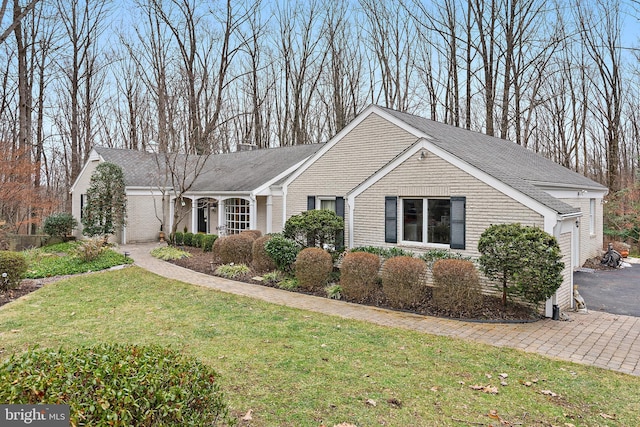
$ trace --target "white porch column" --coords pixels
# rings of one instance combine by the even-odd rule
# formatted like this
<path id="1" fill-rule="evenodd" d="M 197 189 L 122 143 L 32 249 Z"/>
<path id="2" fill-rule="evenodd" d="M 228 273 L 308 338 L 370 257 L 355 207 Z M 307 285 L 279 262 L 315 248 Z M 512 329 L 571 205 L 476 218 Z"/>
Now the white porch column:
<path id="1" fill-rule="evenodd" d="M 250 209 L 249 211 L 250 219 L 250 229 L 255 230 L 257 227 L 257 204 L 256 197 L 252 195 L 249 199 L 250 203 L 249 205 Z"/>
<path id="2" fill-rule="evenodd" d="M 195 234 L 196 232 L 197 234 L 198 222 L 197 210 L 198 206 L 197 199 L 194 197 L 191 198 L 191 202 L 192 206 L 191 211 L 191 232 Z"/>
<path id="3" fill-rule="evenodd" d="M 216 230 L 216 234 L 220 235 L 224 233 L 226 227 L 225 214 L 225 200 L 221 198 L 223 197 L 218 197 L 218 207 L 217 211 L 218 219 L 218 229 Z"/>
<path id="4" fill-rule="evenodd" d="M 266 232 L 267 234 L 272 232 L 273 213 L 272 208 L 273 210 L 273 205 L 272 196 L 268 194 L 266 204 Z"/>
<path id="5" fill-rule="evenodd" d="M 170 197 L 169 204 L 169 229 L 164 231 L 169 235 L 173 230 L 173 224 L 175 209 L 175 200 L 177 200 L 173 197 Z"/>

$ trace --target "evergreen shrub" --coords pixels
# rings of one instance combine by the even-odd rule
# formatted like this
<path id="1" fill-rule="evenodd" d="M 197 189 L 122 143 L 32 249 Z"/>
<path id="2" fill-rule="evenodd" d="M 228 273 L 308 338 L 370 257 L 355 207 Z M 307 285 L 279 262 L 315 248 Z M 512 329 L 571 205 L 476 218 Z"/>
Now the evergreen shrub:
<path id="1" fill-rule="evenodd" d="M 194 358 L 188 357 L 174 350 L 159 346 L 142 346 L 119 344 L 101 344 L 93 347 L 83 347 L 71 350 L 34 349 L 19 355 L 14 355 L 0 366 L 0 401 L 6 404 L 66 404 L 70 406 L 70 425 L 104 426 L 109 425 L 134 426 L 220 426 L 233 424 L 218 383 L 218 373 Z"/>
<path id="2" fill-rule="evenodd" d="M 24 256 L 20 253 L 8 251 L 0 251 L 0 291 L 5 291 L 13 289 L 19 285 L 28 268 L 27 262 Z"/>

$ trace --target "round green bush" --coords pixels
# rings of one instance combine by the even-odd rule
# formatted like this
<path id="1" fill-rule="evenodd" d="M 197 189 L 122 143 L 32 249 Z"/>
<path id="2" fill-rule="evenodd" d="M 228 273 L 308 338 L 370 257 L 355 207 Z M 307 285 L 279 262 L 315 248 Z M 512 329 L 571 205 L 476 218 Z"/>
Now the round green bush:
<path id="1" fill-rule="evenodd" d="M 217 239 L 213 246 L 213 255 L 223 264 L 229 264 L 233 263 L 250 265 L 252 261 L 252 250 L 254 239 L 253 235 L 249 234 L 233 234 L 235 235 L 225 236 Z"/>
<path id="2" fill-rule="evenodd" d="M 63 239 L 63 241 L 67 241 L 73 230 L 78 226 L 78 222 L 71 214 L 62 212 L 64 213 L 56 213 L 49 216 L 45 219 L 43 226 L 43 232 L 52 237 L 59 237 Z"/>
<path id="3" fill-rule="evenodd" d="M 383 291 L 388 301 L 393 307 L 402 309 L 413 307 L 424 298 L 425 292 L 424 276 L 428 265 L 421 259 L 408 256 L 399 256 L 388 259 L 383 265 L 381 275 Z"/>
<path id="4" fill-rule="evenodd" d="M 199 233 L 197 233 L 193 235 L 192 242 L 192 246 L 198 248 L 202 248 L 202 242 L 204 238 L 205 234 Z"/>
<path id="5" fill-rule="evenodd" d="M 6 404 L 69 404 L 71 425 L 167 426 L 171 425 L 192 426 L 211 426 L 232 425 L 224 397 L 217 382 L 218 376 L 215 371 L 198 361 L 171 349 L 158 346 L 114 345 L 103 344 L 92 347 L 69 350 L 36 349 L 20 355 L 15 355 L 0 366 L 0 401 Z"/>
<path id="6" fill-rule="evenodd" d="M 184 234 L 186 233 L 180 232 L 175 232 L 173 236 L 173 244 L 178 245 L 180 245 L 179 246 L 184 244 Z"/>
<path id="7" fill-rule="evenodd" d="M 217 235 L 209 235 L 209 234 L 203 236 L 201 246 L 204 252 L 211 252 L 214 244 L 218 237 Z"/>
<path id="8" fill-rule="evenodd" d="M 348 299 L 352 300 L 361 301 L 366 299 L 372 295 L 378 288 L 378 274 L 380 267 L 380 257 L 376 254 L 364 252 L 350 252 L 345 255 L 341 264 L 341 268 L 340 283 L 343 295 Z"/>
<path id="9" fill-rule="evenodd" d="M 193 246 L 193 242 L 194 234 L 190 232 L 187 232 L 183 234 L 183 244 L 186 246 Z"/>
<path id="10" fill-rule="evenodd" d="M 323 289 L 333 269 L 333 263 L 331 255 L 326 250 L 314 247 L 303 249 L 296 258 L 294 265 L 295 276 L 299 283 L 300 287 L 308 291 L 314 291 L 319 289 Z"/>
<path id="11" fill-rule="evenodd" d="M 24 256 L 20 253 L 8 251 L 0 251 L 0 290 L 5 291 L 12 289 L 18 286 L 27 271 L 28 265 Z"/>
<path id="12" fill-rule="evenodd" d="M 300 246 L 294 241 L 285 237 L 281 234 L 273 234 L 271 239 L 265 244 L 265 250 L 275 263 L 278 269 L 285 272 L 290 272 L 298 254 L 300 251 Z"/>
<path id="13" fill-rule="evenodd" d="M 479 277 L 475 266 L 472 261 L 457 259 L 439 259 L 433 266 L 432 272 L 433 272 L 434 285 L 432 298 L 434 303 L 438 308 L 447 312 L 451 315 L 460 316 L 470 315 L 481 305 L 483 301 Z"/>
<path id="14" fill-rule="evenodd" d="M 252 266 L 256 272 L 260 273 L 267 272 L 271 271 L 277 268 L 276 264 L 269 254 L 265 251 L 265 245 L 273 236 L 267 235 L 258 238 L 253 242 L 252 251 L 252 258 L 253 256 Z"/>

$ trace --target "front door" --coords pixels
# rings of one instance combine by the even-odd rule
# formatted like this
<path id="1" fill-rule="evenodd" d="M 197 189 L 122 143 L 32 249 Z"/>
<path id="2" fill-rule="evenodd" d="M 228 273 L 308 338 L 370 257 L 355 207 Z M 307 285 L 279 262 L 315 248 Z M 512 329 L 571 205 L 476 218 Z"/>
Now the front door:
<path id="1" fill-rule="evenodd" d="M 206 199 L 202 199 L 198 201 L 197 217 L 198 215 L 197 228 L 197 232 L 206 233 L 208 232 L 207 226 L 208 210 L 208 203 Z"/>

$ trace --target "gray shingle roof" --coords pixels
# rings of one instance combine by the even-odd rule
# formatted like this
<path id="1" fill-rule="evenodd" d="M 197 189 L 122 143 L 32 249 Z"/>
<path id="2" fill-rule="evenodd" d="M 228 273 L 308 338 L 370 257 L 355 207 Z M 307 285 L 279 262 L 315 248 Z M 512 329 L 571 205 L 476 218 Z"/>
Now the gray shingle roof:
<path id="1" fill-rule="evenodd" d="M 441 123 L 406 113 L 380 107 L 385 112 L 421 132 L 433 138 L 432 143 L 472 166 L 486 173 L 561 214 L 568 214 L 580 211 L 551 196 L 540 188 L 545 186 L 572 189 L 587 189 L 605 191 L 606 187 L 523 147 L 509 141 Z"/>
<path id="2" fill-rule="evenodd" d="M 190 191 L 236 192 L 249 192 L 258 188 L 307 158 L 318 150 L 323 144 L 308 144 L 286 147 L 237 152 L 225 154 L 212 155 L 207 158 L 205 165 Z M 95 147 L 96 152 L 106 161 L 117 164 L 123 169 L 126 185 L 136 187 L 159 187 L 163 181 L 165 162 L 163 155 L 141 151 Z M 184 165 L 185 155 L 178 155 L 177 164 Z M 194 165 L 198 156 L 189 156 L 188 162 Z M 161 156 L 158 163 L 156 156 Z"/>

